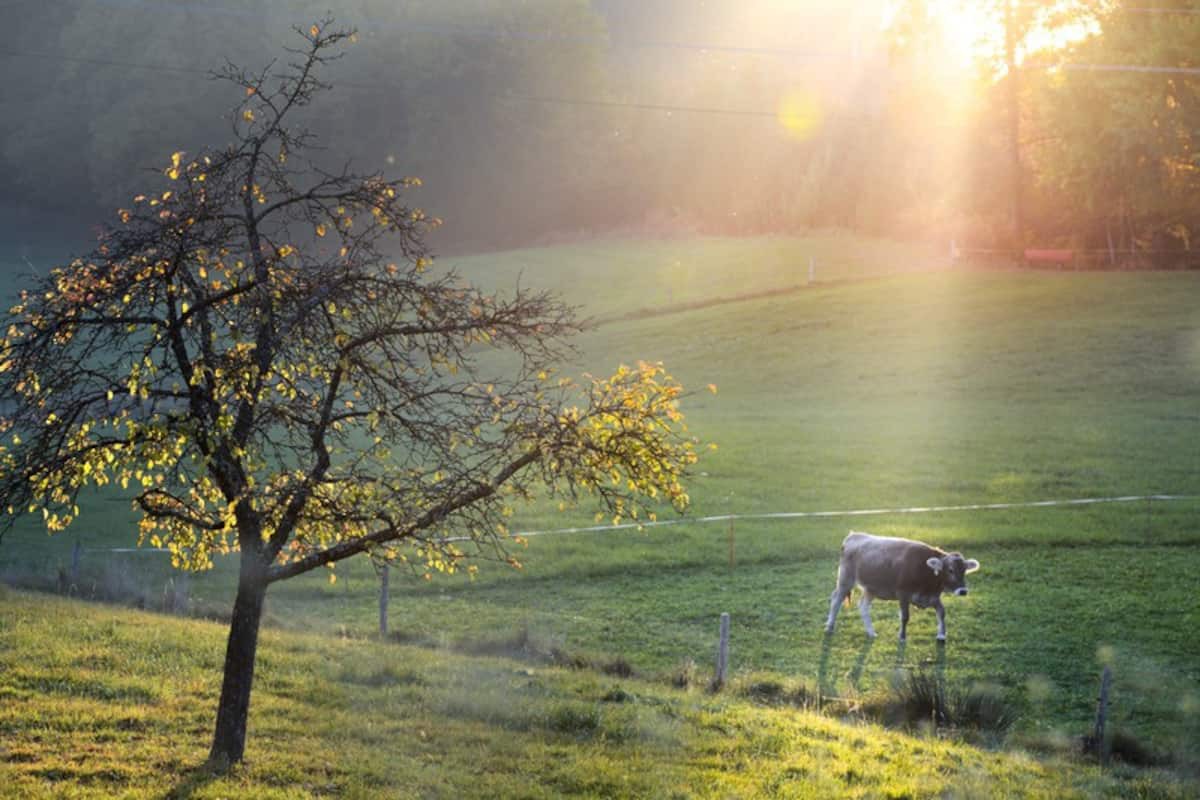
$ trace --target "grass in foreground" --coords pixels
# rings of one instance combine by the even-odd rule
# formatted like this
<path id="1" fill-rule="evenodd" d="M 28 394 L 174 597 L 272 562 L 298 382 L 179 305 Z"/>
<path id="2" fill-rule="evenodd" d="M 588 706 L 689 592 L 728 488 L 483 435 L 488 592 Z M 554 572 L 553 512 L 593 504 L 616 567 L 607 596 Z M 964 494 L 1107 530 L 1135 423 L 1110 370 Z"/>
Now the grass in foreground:
<path id="1" fill-rule="evenodd" d="M 910 736 L 862 723 L 847 724 L 802 710 L 765 707 L 729 695 L 673 690 L 658 683 L 367 641 L 267 631 L 262 639 L 246 764 L 224 778 L 202 770 L 218 686 L 224 631 L 220 626 L 3 590 L 0 605 L 0 795 L 11 797 L 417 797 L 547 797 L 570 795 L 617 797 L 995 797 L 1189 797 L 1200 787 L 1158 771 L 1118 769 L 1107 772 L 1075 761 L 985 750 L 927 735 Z"/>

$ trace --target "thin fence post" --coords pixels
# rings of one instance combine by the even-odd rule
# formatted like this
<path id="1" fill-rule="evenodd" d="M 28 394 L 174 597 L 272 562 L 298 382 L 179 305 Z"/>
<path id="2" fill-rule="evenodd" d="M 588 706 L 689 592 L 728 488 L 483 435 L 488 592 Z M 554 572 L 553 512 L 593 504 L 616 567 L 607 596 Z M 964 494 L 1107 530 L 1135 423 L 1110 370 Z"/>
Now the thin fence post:
<path id="1" fill-rule="evenodd" d="M 175 613 L 185 616 L 189 614 L 190 598 L 190 573 L 185 570 L 179 572 L 175 584 L 175 595 L 174 599 Z"/>
<path id="2" fill-rule="evenodd" d="M 728 654 L 730 623 L 730 615 L 727 611 L 720 616 L 720 627 L 718 651 L 714 678 L 712 687 L 714 691 L 720 690 L 724 686 L 728 669 Z"/>
<path id="3" fill-rule="evenodd" d="M 734 521 L 731 519 L 728 524 L 728 557 L 730 570 L 736 566 L 735 543 Z"/>
<path id="4" fill-rule="evenodd" d="M 72 549 L 71 570 L 71 584 L 78 585 L 79 570 L 82 551 L 82 546 L 77 536 Z"/>
<path id="5" fill-rule="evenodd" d="M 1092 737 L 1097 757 L 1101 765 L 1107 764 L 1108 758 L 1108 745 L 1105 735 L 1105 730 L 1109 692 L 1111 681 L 1111 667 L 1105 666 L 1102 672 L 1096 717 Z"/>
<path id="6" fill-rule="evenodd" d="M 386 637 L 388 633 L 388 613 L 389 591 L 389 565 L 384 564 L 380 571 L 379 621 L 379 629 L 381 637 Z"/>

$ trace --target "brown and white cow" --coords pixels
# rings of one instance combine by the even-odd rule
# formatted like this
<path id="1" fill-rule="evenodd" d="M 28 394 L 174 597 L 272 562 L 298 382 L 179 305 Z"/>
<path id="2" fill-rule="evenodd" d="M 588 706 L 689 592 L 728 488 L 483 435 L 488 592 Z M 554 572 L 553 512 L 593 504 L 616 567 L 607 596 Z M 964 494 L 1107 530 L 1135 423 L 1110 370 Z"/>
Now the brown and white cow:
<path id="1" fill-rule="evenodd" d="M 826 633 L 832 633 L 840 606 L 845 602 L 848 606 L 851 591 L 856 584 L 864 590 L 859 607 L 868 638 L 876 635 L 871 621 L 870 606 L 873 599 L 898 600 L 900 604 L 900 641 L 905 640 L 910 604 L 923 608 L 935 608 L 938 621 L 937 639 L 942 642 L 946 639 L 945 612 L 941 599 L 943 591 L 965 596 L 968 591 L 964 576 L 980 568 L 976 559 L 966 559 L 958 552 L 947 553 L 940 549 L 920 542 L 900 538 L 876 536 L 852 530 L 842 544 L 836 587 L 831 597 L 830 611 L 825 628 Z"/>

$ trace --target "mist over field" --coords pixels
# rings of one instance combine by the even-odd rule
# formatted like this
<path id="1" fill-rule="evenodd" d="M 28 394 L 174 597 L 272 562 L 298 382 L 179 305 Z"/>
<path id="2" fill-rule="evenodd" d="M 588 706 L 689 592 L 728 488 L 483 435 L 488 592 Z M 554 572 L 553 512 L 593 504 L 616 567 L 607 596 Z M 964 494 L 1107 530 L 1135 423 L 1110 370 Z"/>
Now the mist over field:
<path id="1" fill-rule="evenodd" d="M 1186 249 L 1194 223 L 1187 199 L 1195 177 L 1189 159 L 1193 114 L 1189 81 L 1154 71 L 1094 72 L 1095 63 L 1142 68 L 1156 56 L 1184 52 L 1196 32 L 1194 15 L 1124 13 L 1085 3 L 1021 4 L 1010 21 L 1018 45 L 1009 57 L 1022 65 L 1016 123 L 1006 73 L 1003 6 L 873 0 L 844 7 L 817 2 L 720 3 L 538 0 L 517 5 L 481 0 L 397 3 L 366 0 L 332 9 L 337 24 L 358 30 L 357 40 L 324 78 L 335 88 L 304 120 L 327 145 L 328 169 L 350 160 L 363 170 L 417 176 L 425 182 L 413 200 L 448 222 L 434 240 L 441 252 L 475 251 L 616 233 L 747 235 L 830 227 L 986 249 L 1011 247 L 1015 212 L 1023 243 L 1121 252 Z M 56 254 L 59 243 L 82 246 L 172 153 L 222 145 L 230 138 L 228 111 L 240 98 L 207 74 L 229 62 L 251 69 L 283 66 L 290 31 L 328 13 L 327 5 L 294 1 L 253 4 L 136 0 L 67 0 L 53 4 L 16 3 L 8 21 L 13 44 L 2 52 L 9 122 L 0 136 L 0 192 L 9 258 Z M 1022 177 L 1013 179 L 1013 147 L 1019 149 Z"/>

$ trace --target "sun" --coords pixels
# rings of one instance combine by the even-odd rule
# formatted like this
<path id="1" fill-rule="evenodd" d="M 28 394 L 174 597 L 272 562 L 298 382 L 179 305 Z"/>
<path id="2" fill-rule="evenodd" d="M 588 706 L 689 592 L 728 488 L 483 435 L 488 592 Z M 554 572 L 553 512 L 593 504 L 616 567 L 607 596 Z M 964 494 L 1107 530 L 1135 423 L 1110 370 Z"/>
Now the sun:
<path id="1" fill-rule="evenodd" d="M 928 5 L 928 13 L 931 21 L 939 26 L 947 57 L 957 65 L 968 66 L 985 54 L 994 50 L 1003 42 L 1003 23 L 976 4 L 957 0 L 931 0 Z"/>

